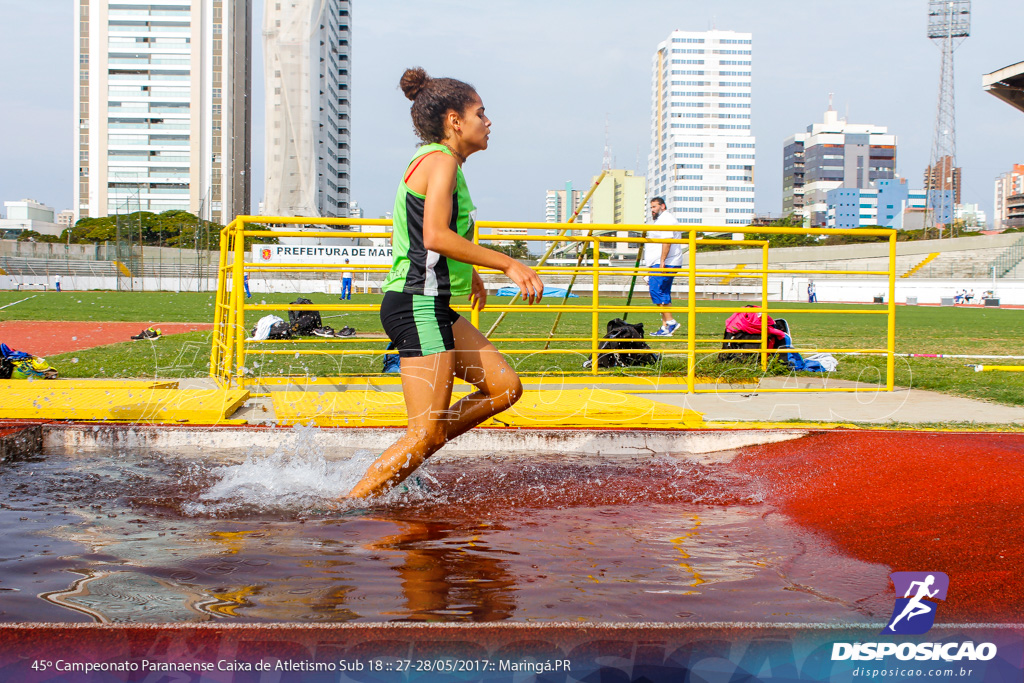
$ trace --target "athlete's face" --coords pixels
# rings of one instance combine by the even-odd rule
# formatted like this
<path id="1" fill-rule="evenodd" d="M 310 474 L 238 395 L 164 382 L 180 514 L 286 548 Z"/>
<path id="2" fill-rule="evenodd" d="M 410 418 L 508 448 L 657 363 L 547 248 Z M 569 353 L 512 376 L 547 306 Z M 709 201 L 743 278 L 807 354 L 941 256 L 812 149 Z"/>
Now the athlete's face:
<path id="1" fill-rule="evenodd" d="M 491 122 L 485 114 L 485 110 L 481 98 L 475 94 L 474 97 L 460 117 L 461 139 L 468 153 L 487 149 Z"/>

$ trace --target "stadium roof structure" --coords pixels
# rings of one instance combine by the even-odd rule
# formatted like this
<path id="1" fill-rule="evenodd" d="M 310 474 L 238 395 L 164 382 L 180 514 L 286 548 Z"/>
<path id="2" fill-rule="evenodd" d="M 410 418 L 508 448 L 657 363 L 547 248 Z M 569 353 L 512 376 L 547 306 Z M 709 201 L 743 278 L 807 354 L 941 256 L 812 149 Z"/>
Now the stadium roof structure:
<path id="1" fill-rule="evenodd" d="M 983 86 L 985 90 L 1024 113 L 1024 61 L 1008 66 L 983 76 Z"/>

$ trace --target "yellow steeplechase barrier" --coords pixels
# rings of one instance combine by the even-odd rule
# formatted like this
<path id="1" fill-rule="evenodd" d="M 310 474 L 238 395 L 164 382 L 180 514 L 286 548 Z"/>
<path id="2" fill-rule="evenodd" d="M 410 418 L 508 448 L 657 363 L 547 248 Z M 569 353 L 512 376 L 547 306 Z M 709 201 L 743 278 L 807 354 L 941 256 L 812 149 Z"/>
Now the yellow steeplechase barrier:
<path id="1" fill-rule="evenodd" d="M 767 326 L 762 325 L 760 339 L 750 340 L 751 348 L 730 349 L 729 353 L 755 353 L 760 367 L 765 372 L 772 358 L 781 352 L 883 355 L 886 358 L 884 381 L 874 387 L 891 391 L 894 385 L 896 231 L 891 229 L 810 229 L 789 227 L 588 224 L 574 230 L 563 224 L 478 221 L 473 240 L 482 243 L 506 238 L 507 228 L 518 231 L 515 239 L 527 242 L 578 243 L 586 258 L 574 256 L 568 265 L 544 263 L 535 268 L 545 281 L 573 281 L 583 275 L 578 294 L 589 298 L 573 304 L 569 299 L 530 306 L 513 300 L 500 301 L 492 291 L 485 314 L 518 314 L 503 329 L 491 328 L 490 341 L 512 359 L 513 363 L 530 361 L 532 369 L 520 373 L 529 382 L 555 376 L 578 382 L 590 378 L 604 382 L 623 374 L 623 369 L 600 367 L 606 322 L 622 315 L 622 301 L 607 293 L 634 276 L 674 275 L 676 300 L 669 309 L 682 324 L 675 337 L 646 337 L 650 350 L 630 350 L 633 354 L 656 354 L 681 369 L 674 371 L 671 389 L 656 386 L 654 392 L 712 393 L 751 392 L 750 382 L 716 383 L 698 375 L 701 361 L 722 352 L 724 319 L 739 310 L 775 316 L 796 315 L 802 322 L 815 316 L 867 316 L 885 324 L 874 333 L 877 340 L 870 348 L 846 348 L 853 345 L 803 342 L 797 330 L 797 349 L 769 349 Z M 366 358 L 381 358 L 389 342 L 377 323 L 349 338 L 249 339 L 250 331 L 259 318 L 283 310 L 320 312 L 324 317 L 376 313 L 380 309 L 376 300 L 331 301 L 313 304 L 267 302 L 261 296 L 245 297 L 245 279 L 250 274 L 266 278 L 321 276 L 325 282 L 348 270 L 379 287 L 390 265 L 293 262 L 255 263 L 247 258 L 247 240 L 276 237 L 370 240 L 390 237 L 390 220 L 239 216 L 222 230 L 210 373 L 224 387 L 250 388 L 258 394 L 287 383 L 312 391 L 318 383 L 335 383 L 330 377 L 367 377 Z M 771 266 L 769 243 L 763 239 L 744 240 L 745 255 L 725 266 L 699 265 L 697 252 L 715 246 L 737 246 L 737 241 L 713 236 L 725 233 L 881 236 L 889 241 L 887 270 L 792 269 Z M 885 303 L 859 306 L 784 304 L 781 293 L 769 291 L 769 275 L 778 285 L 783 275 L 795 281 L 812 277 L 874 276 L 888 285 Z M 330 422 L 401 420 L 402 406 L 377 406 L 381 411 L 366 411 L 367 401 L 391 402 L 395 397 L 367 398 L 361 407 L 352 402 L 359 392 L 326 390 L 315 397 L 307 392 L 272 391 L 281 418 L 294 422 L 325 416 Z M 679 243 L 687 251 L 686 261 L 677 270 L 615 265 L 602 258 L 602 246 L 627 241 L 641 247 L 647 243 Z M 744 290 L 746 302 L 707 303 L 697 297 L 738 277 L 757 285 L 733 285 Z M 452 306 L 480 328 L 482 314 L 453 299 Z M 654 305 L 631 305 L 628 312 L 656 316 L 666 309 Z M 268 362 L 298 366 L 283 376 L 263 370 Z M 810 387 L 757 387 L 757 392 L 808 392 Z M 865 386 L 829 386 L 813 392 L 865 391 Z M 532 330 L 542 320 L 557 320 L 549 333 Z M 362 371 L 341 373 L 340 368 L 362 358 Z M 532 424 L 543 417 L 539 407 L 534 417 L 521 416 L 518 424 Z M 479 268 L 482 276 L 493 281 L 496 272 Z M 320 362 L 320 370 L 303 370 L 303 364 Z M 658 236 L 667 231 L 682 233 L 681 239 Z M 586 410 L 601 403 L 590 394 Z M 657 383 L 657 375 L 640 367 L 634 374 L 648 373 Z M 566 394 L 564 410 L 570 410 L 574 400 Z M 322 370 L 329 360 L 335 364 L 333 373 Z M 558 317 L 569 321 L 556 330 Z M 682 424 L 695 418 L 677 416 Z M 546 231 L 562 229 L 554 238 Z"/>
<path id="2" fill-rule="evenodd" d="M 135 389 L 176 389 L 179 385 L 179 380 L 175 379 L 153 380 L 105 379 L 58 379 L 50 380 L 35 379 L 31 380 L 0 380 L 0 394 L 28 386 L 27 382 L 31 382 L 32 387 L 41 390 L 73 388 L 107 389 L 112 388 Z"/>
<path id="3" fill-rule="evenodd" d="M 505 412 L 484 422 L 483 426 L 504 427 L 601 427 L 606 428 L 647 426 L 651 428 L 697 428 L 705 425 L 701 414 L 691 410 L 601 388 L 526 391 L 518 403 Z M 282 425 L 300 424 L 327 427 L 376 427 L 405 425 L 407 417 L 403 396 L 400 391 L 376 392 L 368 389 L 361 391 L 315 393 L 311 391 L 272 392 L 275 414 Z M 457 400 L 468 393 L 469 388 L 462 386 L 453 391 L 453 400 Z"/>
<path id="4" fill-rule="evenodd" d="M 4 399 L 0 412 L 1 418 L 14 419 L 99 421 L 165 424 L 231 424 L 229 417 L 248 400 L 250 393 L 243 389 L 178 389 L 160 382 L 151 383 L 161 387 L 147 386 L 147 382 L 98 382 L 90 380 L 36 380 L 6 382 L 2 388 Z"/>

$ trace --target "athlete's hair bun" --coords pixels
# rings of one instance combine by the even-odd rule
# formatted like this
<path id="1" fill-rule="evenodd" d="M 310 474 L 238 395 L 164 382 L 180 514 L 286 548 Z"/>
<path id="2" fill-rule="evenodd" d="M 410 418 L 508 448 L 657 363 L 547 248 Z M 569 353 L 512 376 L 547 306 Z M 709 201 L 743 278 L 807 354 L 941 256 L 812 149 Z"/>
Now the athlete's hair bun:
<path id="1" fill-rule="evenodd" d="M 400 87 L 407 98 L 414 101 L 419 94 L 424 88 L 430 79 L 424 69 L 420 67 L 406 69 L 400 81 Z"/>

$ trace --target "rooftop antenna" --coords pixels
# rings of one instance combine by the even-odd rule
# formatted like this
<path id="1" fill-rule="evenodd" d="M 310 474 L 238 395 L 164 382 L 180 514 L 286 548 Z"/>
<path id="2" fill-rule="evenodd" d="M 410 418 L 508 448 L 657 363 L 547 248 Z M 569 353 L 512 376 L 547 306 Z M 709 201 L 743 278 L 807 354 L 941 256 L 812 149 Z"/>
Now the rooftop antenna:
<path id="1" fill-rule="evenodd" d="M 833 99 L 834 93 L 830 92 L 828 94 L 828 110 L 831 111 L 833 110 Z"/>
<path id="2" fill-rule="evenodd" d="M 954 196 L 954 170 L 956 166 L 954 73 L 953 52 L 970 34 L 970 0 L 929 0 L 928 36 L 939 48 L 942 54 L 936 119 L 929 167 L 926 173 L 926 203 L 925 228 L 937 227 L 941 238 L 941 226 L 945 220 L 952 224 Z"/>

